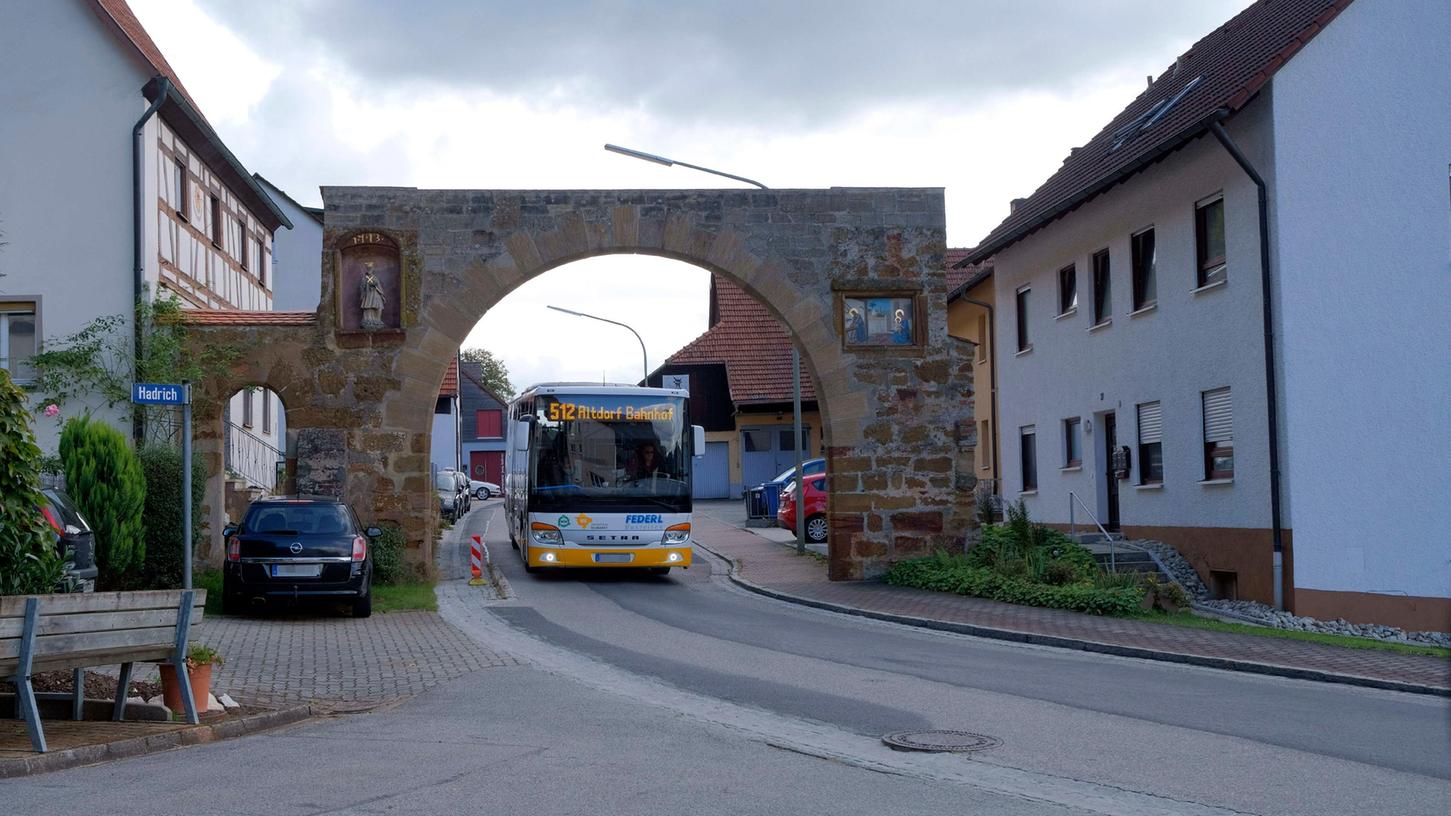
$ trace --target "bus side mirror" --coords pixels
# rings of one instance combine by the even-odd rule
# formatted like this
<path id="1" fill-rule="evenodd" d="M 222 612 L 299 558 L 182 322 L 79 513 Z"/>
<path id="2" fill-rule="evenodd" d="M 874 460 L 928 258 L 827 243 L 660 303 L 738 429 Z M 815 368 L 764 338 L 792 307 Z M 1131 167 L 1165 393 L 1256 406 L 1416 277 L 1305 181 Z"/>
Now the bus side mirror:
<path id="1" fill-rule="evenodd" d="M 515 428 L 514 449 L 517 451 L 527 451 L 529 448 L 529 439 L 532 427 L 530 422 L 521 420 L 517 422 Z"/>
<path id="2" fill-rule="evenodd" d="M 706 448 L 705 431 L 703 427 L 698 425 L 692 425 L 693 439 L 693 454 L 694 458 L 700 458 L 704 457 Z"/>

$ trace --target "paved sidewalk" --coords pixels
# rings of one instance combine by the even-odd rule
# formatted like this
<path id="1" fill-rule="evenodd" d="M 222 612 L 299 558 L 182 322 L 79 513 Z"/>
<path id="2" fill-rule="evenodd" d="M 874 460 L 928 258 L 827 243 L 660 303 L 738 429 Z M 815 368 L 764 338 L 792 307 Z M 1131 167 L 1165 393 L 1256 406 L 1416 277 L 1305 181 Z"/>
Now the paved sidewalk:
<path id="1" fill-rule="evenodd" d="M 891 586 L 881 582 L 828 582 L 825 561 L 817 556 L 797 556 L 793 549 L 731 524 L 729 514 L 704 510 L 695 516 L 696 543 L 737 563 L 736 575 L 747 587 L 788 600 L 876 617 L 1005 639 L 1263 673 L 1451 695 L 1451 660 L 1183 627 L 1017 605 L 945 593 Z"/>

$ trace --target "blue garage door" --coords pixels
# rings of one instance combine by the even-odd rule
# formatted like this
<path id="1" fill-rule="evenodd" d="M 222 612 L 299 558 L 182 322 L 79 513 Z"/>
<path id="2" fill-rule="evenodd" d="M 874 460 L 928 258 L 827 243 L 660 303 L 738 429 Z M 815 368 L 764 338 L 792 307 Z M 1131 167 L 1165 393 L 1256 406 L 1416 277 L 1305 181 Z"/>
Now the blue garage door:
<path id="1" fill-rule="evenodd" d="M 693 498 L 704 499 L 729 498 L 729 473 L 728 450 L 729 446 L 727 442 L 707 442 L 704 457 L 695 461 L 693 473 Z"/>

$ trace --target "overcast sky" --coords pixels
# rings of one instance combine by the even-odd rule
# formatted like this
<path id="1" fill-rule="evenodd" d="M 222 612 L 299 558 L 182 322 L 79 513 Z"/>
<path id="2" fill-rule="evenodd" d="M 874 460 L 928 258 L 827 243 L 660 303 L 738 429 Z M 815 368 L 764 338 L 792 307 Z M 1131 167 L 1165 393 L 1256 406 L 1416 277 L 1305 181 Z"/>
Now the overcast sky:
<path id="1" fill-rule="evenodd" d="M 1007 214 L 1009 199 L 1030 194 L 1075 146 L 1085 142 L 1193 42 L 1246 6 L 1250 0 L 942 0 L 938 2 L 621 0 L 526 2 L 347 0 L 130 0 L 134 9 L 205 114 L 241 161 L 307 204 L 320 204 L 318 186 L 360 184 L 461 188 L 663 188 L 735 186 L 713 176 L 631 160 L 601 150 L 608 141 L 757 179 L 771 187 L 945 186 L 949 246 L 973 246 Z M 544 310 L 548 302 L 632 323 L 644 335 L 652 367 L 705 329 L 707 275 L 683 263 L 627 256 L 578 262 L 541 276 L 492 309 L 469 339 L 503 356 L 518 387 L 546 379 L 639 379 L 639 344 L 623 329 Z"/>

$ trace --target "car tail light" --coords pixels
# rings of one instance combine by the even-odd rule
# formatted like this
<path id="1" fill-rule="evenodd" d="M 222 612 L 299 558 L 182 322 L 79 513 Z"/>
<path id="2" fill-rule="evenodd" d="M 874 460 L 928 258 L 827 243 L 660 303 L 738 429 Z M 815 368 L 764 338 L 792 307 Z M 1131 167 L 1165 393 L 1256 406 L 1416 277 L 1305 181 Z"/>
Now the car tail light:
<path id="1" fill-rule="evenodd" d="M 62 526 L 57 520 L 49 508 L 42 506 L 41 511 L 46 520 L 59 535 L 65 533 Z"/>
<path id="2" fill-rule="evenodd" d="M 352 561 L 356 562 L 365 561 L 367 553 L 367 540 L 362 536 L 355 536 L 352 548 Z"/>
<path id="3" fill-rule="evenodd" d="M 240 537 L 234 536 L 228 540 L 227 547 L 227 560 L 235 562 L 240 560 Z"/>

